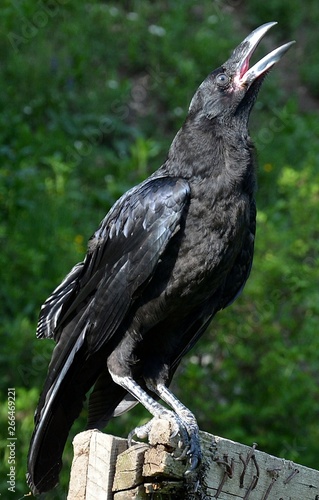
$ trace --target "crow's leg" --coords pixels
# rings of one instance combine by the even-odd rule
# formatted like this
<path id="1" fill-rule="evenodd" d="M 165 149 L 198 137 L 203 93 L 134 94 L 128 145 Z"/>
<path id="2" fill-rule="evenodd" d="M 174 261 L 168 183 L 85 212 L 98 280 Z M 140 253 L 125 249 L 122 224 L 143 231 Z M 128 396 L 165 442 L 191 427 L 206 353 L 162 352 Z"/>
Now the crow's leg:
<path id="1" fill-rule="evenodd" d="M 185 429 L 186 429 L 189 439 L 189 443 L 185 450 L 190 459 L 190 468 L 187 472 L 194 470 L 198 465 L 201 460 L 201 450 L 199 436 L 199 428 L 195 417 L 192 412 L 179 401 L 176 397 L 164 384 L 158 383 L 154 385 L 152 383 L 147 386 L 154 392 L 166 403 L 171 407 L 181 420 Z"/>
<path id="2" fill-rule="evenodd" d="M 188 430 L 185 423 L 179 415 L 163 406 L 146 393 L 136 382 L 131 376 L 120 376 L 110 372 L 111 376 L 115 383 L 126 389 L 130 393 L 155 417 L 169 420 L 172 426 L 173 436 L 177 435 L 179 432 L 184 446 L 187 450 L 191 449 L 192 445 L 189 438 Z M 129 443 L 135 434 L 139 439 L 147 438 L 150 430 L 152 421 L 151 421 L 142 426 L 137 427 L 130 432 L 129 437 Z"/>

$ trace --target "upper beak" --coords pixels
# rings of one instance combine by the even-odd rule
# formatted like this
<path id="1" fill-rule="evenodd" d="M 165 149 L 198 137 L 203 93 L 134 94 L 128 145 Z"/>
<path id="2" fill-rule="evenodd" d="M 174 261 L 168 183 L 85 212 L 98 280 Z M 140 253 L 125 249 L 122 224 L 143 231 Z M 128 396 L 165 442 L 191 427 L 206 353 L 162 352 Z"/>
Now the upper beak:
<path id="1" fill-rule="evenodd" d="M 253 81 L 272 67 L 295 42 L 293 41 L 287 43 L 272 51 L 255 64 L 249 69 L 249 62 L 251 57 L 261 40 L 270 28 L 277 24 L 276 22 L 269 22 L 256 29 L 249 35 L 245 39 L 235 50 L 234 52 L 239 54 L 239 59 L 237 73 L 238 83 L 243 84 L 250 85 Z"/>

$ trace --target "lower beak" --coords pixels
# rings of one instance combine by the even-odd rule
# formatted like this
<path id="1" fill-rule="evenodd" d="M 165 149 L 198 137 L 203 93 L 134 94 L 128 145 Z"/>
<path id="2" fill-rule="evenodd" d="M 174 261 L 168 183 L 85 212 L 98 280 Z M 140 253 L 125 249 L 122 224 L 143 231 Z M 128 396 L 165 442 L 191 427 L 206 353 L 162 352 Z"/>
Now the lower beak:
<path id="1" fill-rule="evenodd" d="M 274 50 L 265 56 L 250 68 L 249 67 L 249 62 L 251 57 L 261 40 L 270 28 L 277 24 L 276 22 L 269 22 L 256 29 L 249 35 L 245 39 L 235 50 L 234 52 L 239 53 L 238 72 L 238 82 L 248 86 L 260 76 L 270 69 L 274 64 L 278 62 L 283 55 L 295 42 L 293 41 L 287 43 Z"/>

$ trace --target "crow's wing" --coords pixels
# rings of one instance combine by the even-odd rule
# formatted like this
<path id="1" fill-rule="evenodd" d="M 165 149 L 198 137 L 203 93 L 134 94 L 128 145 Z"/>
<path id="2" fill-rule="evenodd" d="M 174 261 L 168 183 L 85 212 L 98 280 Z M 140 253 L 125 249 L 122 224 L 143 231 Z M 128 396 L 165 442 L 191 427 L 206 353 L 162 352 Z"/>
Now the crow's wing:
<path id="1" fill-rule="evenodd" d="M 188 183 L 184 179 L 162 177 L 150 179 L 125 194 L 113 207 L 89 242 L 88 252 L 84 262 L 77 265 L 43 305 L 39 320 L 38 337 L 54 337 L 57 341 L 50 364 L 48 374 L 35 416 L 35 428 L 31 442 L 28 461 L 28 482 L 33 491 L 46 491 L 56 484 L 62 463 L 61 456 L 70 427 L 80 412 L 86 393 L 95 381 L 100 369 L 97 361 L 100 349 L 107 344 L 111 337 L 115 336 L 133 301 L 141 289 L 151 278 L 158 262 L 171 239 L 180 228 L 183 215 L 189 199 L 190 191 Z"/>
<path id="2" fill-rule="evenodd" d="M 182 213 L 189 196 L 189 185 L 184 179 L 164 178 L 152 179 L 127 192 L 114 206 L 90 240 L 87 255 L 84 261 L 76 265 L 46 301 L 41 309 L 37 331 L 37 338 L 59 338 L 62 329 L 82 311 L 86 310 L 90 322 L 96 327 L 99 322 L 100 305 L 103 305 L 105 326 L 111 326 L 114 311 L 118 318 L 119 300 L 122 305 L 128 305 L 121 293 L 125 293 L 125 299 L 131 299 L 141 285 L 150 278 L 162 253 L 170 239 L 179 228 Z M 92 348 L 98 348 L 100 341 L 93 341 Z"/>

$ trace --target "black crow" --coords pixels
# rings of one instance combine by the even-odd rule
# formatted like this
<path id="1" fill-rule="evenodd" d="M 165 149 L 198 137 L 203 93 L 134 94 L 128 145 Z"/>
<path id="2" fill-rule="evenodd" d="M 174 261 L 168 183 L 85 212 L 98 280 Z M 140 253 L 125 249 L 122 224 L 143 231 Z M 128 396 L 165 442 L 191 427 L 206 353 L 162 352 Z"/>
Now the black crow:
<path id="1" fill-rule="evenodd" d="M 195 469 L 201 458 L 198 427 L 195 417 L 167 388 L 181 360 L 203 333 L 216 313 L 231 304 L 242 290 L 249 275 L 253 256 L 256 211 L 254 197 L 256 182 L 254 152 L 248 130 L 248 118 L 265 75 L 294 42 L 287 43 L 271 52 L 249 69 L 250 58 L 261 39 L 275 23 L 271 22 L 256 29 L 236 48 L 229 59 L 205 78 L 192 99 L 186 119 L 173 141 L 164 164 L 146 180 L 123 195 L 114 205 L 89 241 L 85 260 L 75 266 L 42 306 L 37 331 L 37 338 L 54 338 L 56 344 L 35 416 L 35 426 L 29 450 L 27 482 L 34 494 L 47 491 L 56 486 L 62 463 L 62 454 L 70 428 L 80 412 L 87 392 L 94 386 L 89 399 L 88 427 L 102 429 L 111 417 L 122 414 L 139 402 L 154 416 L 171 420 L 174 432 L 179 430 L 190 463 L 189 470 Z M 148 435 L 149 424 L 133 430 L 138 437 Z M 171 409 L 162 406 L 157 399 L 164 401 Z"/>

